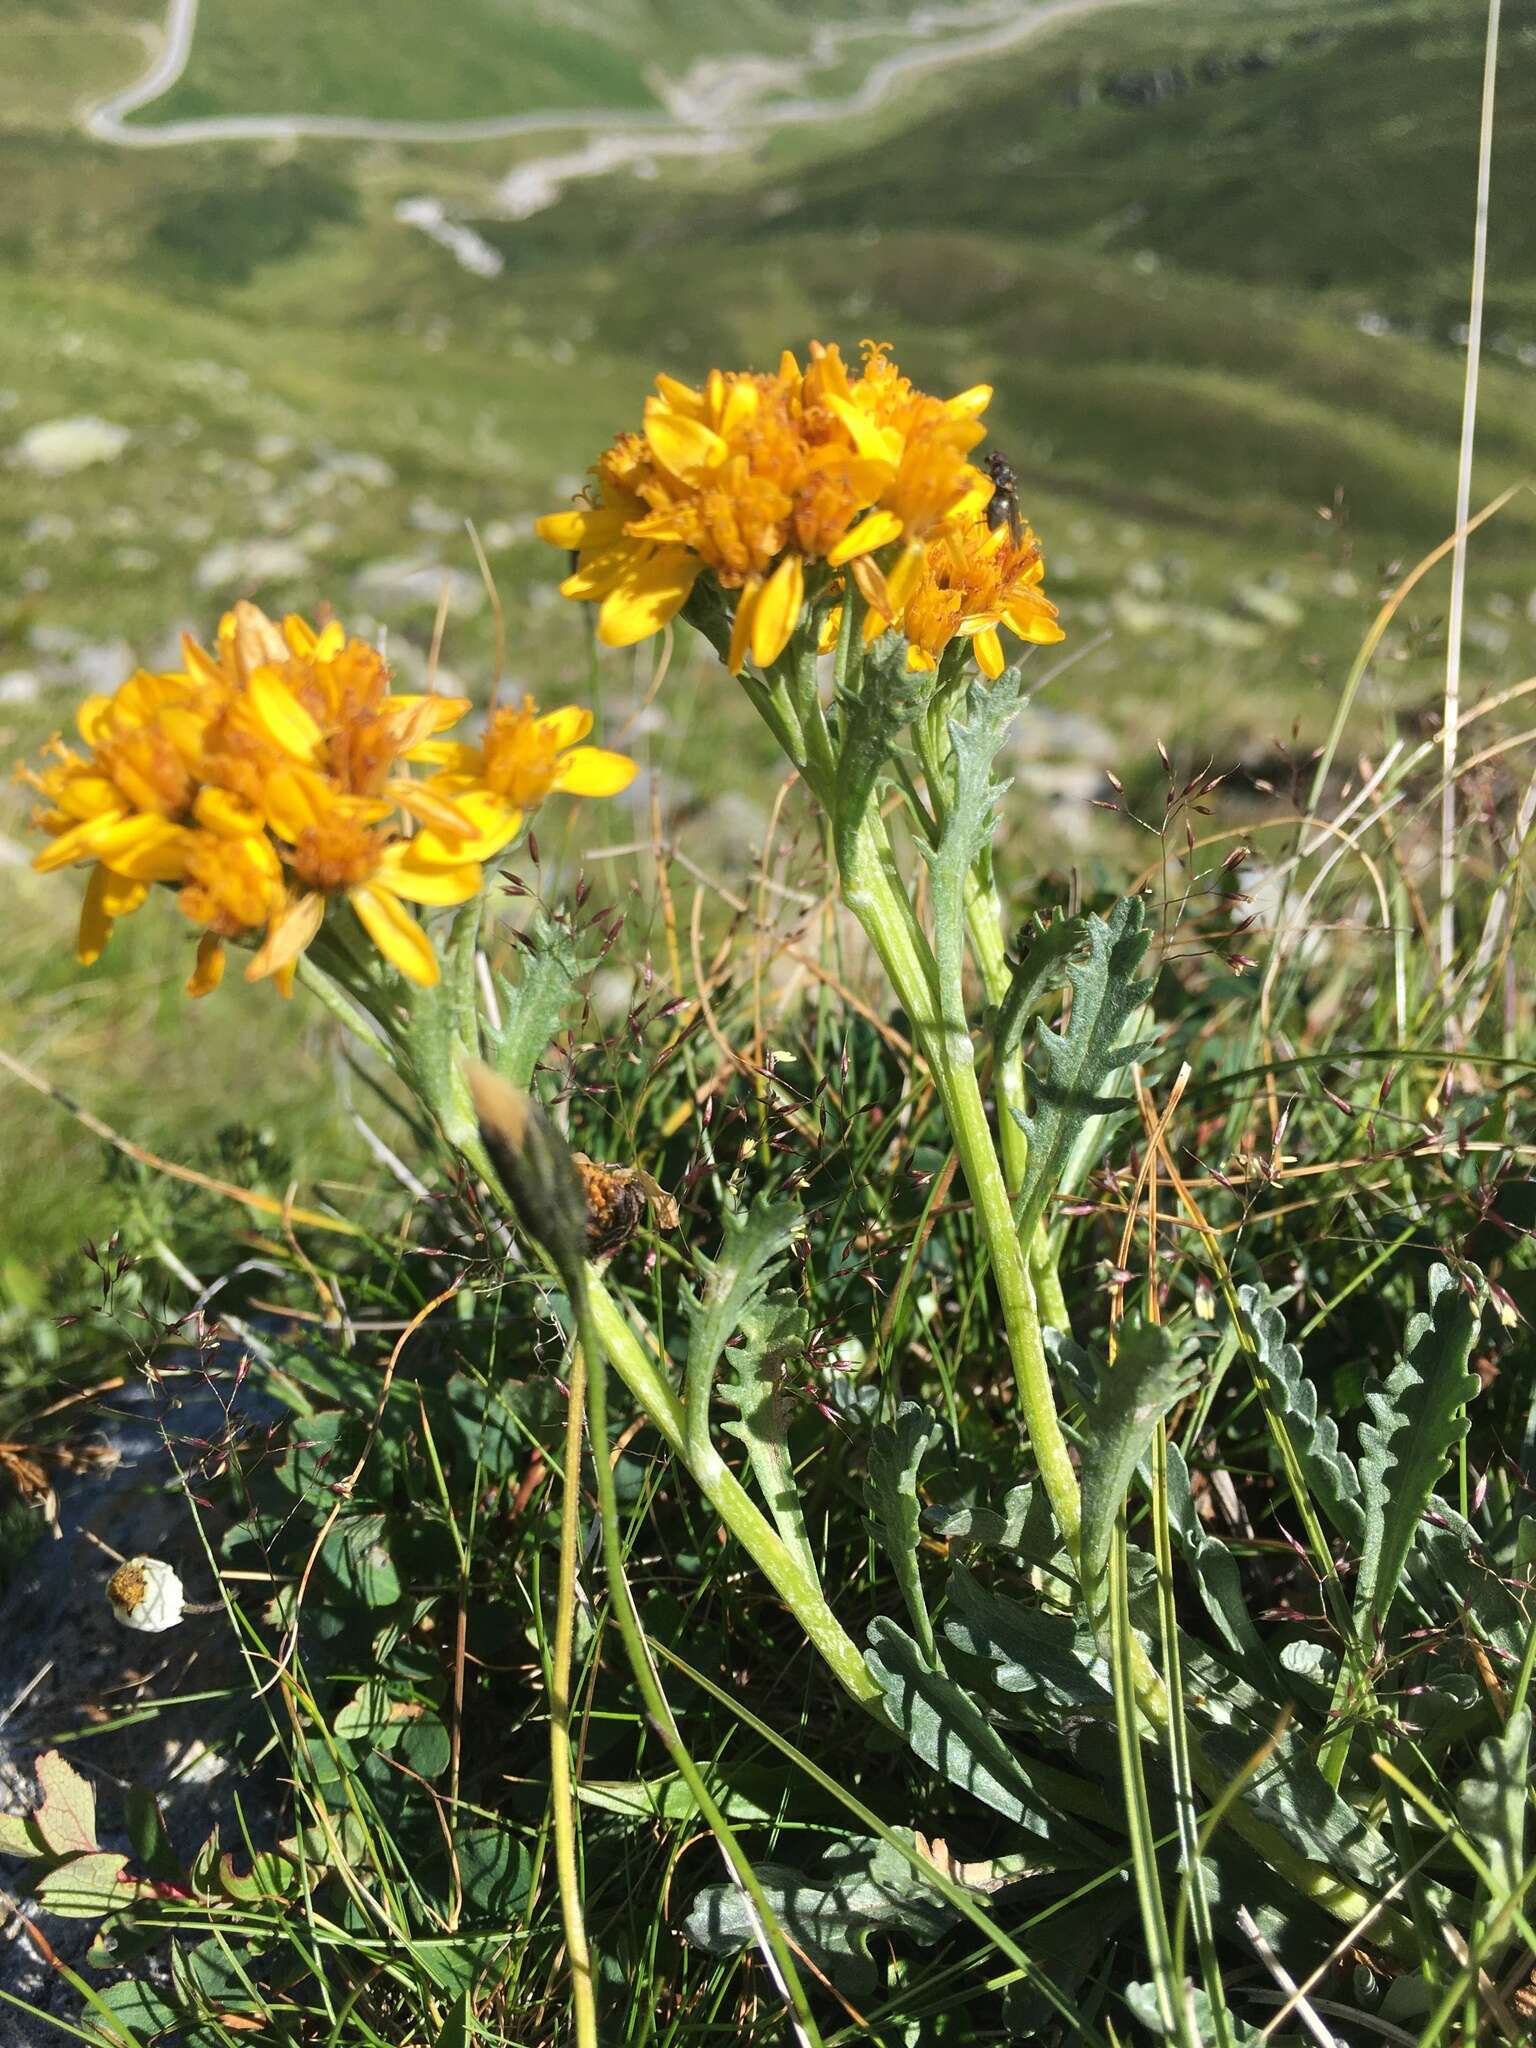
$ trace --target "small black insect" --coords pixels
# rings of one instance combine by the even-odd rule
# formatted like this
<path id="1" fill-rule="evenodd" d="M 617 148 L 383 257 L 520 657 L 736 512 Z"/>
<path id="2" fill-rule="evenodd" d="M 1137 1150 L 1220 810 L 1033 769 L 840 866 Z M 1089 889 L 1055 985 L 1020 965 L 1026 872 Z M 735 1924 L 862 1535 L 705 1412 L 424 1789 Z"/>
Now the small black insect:
<path id="1" fill-rule="evenodd" d="M 993 483 L 993 494 L 986 508 L 986 520 L 990 531 L 1006 522 L 1014 546 L 1019 547 L 1023 544 L 1024 526 L 1017 499 L 1017 478 L 1006 458 L 999 453 L 993 452 L 984 457 L 982 468 Z"/>

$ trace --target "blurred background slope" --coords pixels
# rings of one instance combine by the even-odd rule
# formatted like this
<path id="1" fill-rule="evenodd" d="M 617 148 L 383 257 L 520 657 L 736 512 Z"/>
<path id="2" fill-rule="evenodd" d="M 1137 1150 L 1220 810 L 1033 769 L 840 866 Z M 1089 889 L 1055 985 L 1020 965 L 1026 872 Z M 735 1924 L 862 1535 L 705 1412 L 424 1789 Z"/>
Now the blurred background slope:
<path id="1" fill-rule="evenodd" d="M 167 19 L 128 0 L 0 0 L 0 736 L 7 758 L 33 748 L 136 662 L 173 666 L 180 628 L 206 633 L 236 595 L 312 612 L 323 599 L 417 676 L 445 588 L 448 676 L 485 695 L 495 627 L 463 521 L 480 532 L 505 613 L 510 676 L 548 702 L 591 689 L 584 621 L 553 597 L 557 562 L 531 538 L 532 517 L 569 499 L 587 453 L 634 418 L 656 369 L 696 376 L 717 360 L 769 366 L 782 346 L 878 335 L 930 386 L 995 383 L 994 439 L 1016 466 L 1076 661 L 1042 699 L 1031 830 L 1061 868 L 1093 859 L 1100 827 L 1082 800 L 1107 762 L 1137 791 L 1163 735 L 1181 765 L 1238 763 L 1258 797 L 1317 742 L 1384 585 L 1451 526 L 1485 9 L 1471 0 L 1158 0 L 1158 4 L 903 6 L 895 0 L 764 0 L 712 11 L 683 0 L 595 0 L 593 7 L 346 0 L 179 0 L 186 66 L 158 97 L 119 117 L 109 104 L 165 55 Z M 11 914 L 0 970 L 0 1044 L 150 1147 L 274 1190 L 356 1157 L 313 1022 L 238 984 L 190 1009 L 179 992 L 186 948 L 173 913 L 131 921 L 90 975 L 70 958 L 79 879 L 30 874 L 24 791 L 4 789 L 0 827 Z M 1536 467 L 1536 0 L 1506 5 L 1476 503 Z M 151 1193 L 51 1106 L 6 1080 L 0 1292 L 21 1309 L 41 1298 L 46 1268 Z M 701 671 L 669 690 L 640 733 L 650 770 L 613 837 L 649 831 L 651 789 L 721 872 L 747 859 L 772 799 L 745 709 Z M 1469 590 L 1467 690 L 1528 673 L 1536 634 L 1536 501 L 1522 496 L 1475 544 Z M 1443 669 L 1444 581 L 1429 581 L 1398 621 L 1359 705 L 1358 744 L 1429 727 Z M 415 123 L 500 123 L 512 133 L 423 140 Z M 316 119 L 380 132 L 308 135 Z"/>

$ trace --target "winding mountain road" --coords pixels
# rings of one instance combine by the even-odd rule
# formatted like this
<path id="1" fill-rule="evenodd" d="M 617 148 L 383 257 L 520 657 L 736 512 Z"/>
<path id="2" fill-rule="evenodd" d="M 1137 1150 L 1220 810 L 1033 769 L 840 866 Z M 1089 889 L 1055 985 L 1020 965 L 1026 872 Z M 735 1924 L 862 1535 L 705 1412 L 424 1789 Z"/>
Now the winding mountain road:
<path id="1" fill-rule="evenodd" d="M 876 110 L 899 81 L 920 73 L 1001 53 L 1066 19 L 1128 0 L 971 0 L 971 4 L 917 6 L 904 22 L 826 26 L 816 32 L 809 57 L 797 62 L 768 62 L 758 57 L 710 60 L 668 94 L 669 106 L 654 112 L 564 109 L 445 121 L 311 114 L 220 115 L 130 126 L 127 118 L 147 108 L 179 82 L 190 59 L 200 0 L 168 0 L 162 46 L 141 78 L 82 111 L 82 126 L 95 139 L 129 149 L 159 149 L 207 143 L 314 138 L 409 142 L 495 141 L 542 133 L 590 131 L 593 144 L 624 141 L 654 154 L 698 154 L 703 136 L 719 145 L 781 127 L 847 120 Z M 828 99 L 763 97 L 764 86 L 802 85 L 811 72 L 828 68 L 856 40 L 893 34 L 911 36 L 918 46 L 881 57 L 849 95 Z M 582 174 L 566 160 L 560 164 L 564 176 Z M 593 171 L 614 167 L 606 157 Z"/>

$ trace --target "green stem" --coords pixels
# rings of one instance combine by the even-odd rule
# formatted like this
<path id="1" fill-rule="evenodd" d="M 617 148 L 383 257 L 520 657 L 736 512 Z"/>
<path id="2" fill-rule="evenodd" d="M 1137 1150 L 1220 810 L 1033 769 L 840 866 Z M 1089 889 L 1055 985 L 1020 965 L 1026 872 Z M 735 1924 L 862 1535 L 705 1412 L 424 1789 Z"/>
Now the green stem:
<path id="1" fill-rule="evenodd" d="M 711 1444 L 697 1451 L 690 1445 L 684 1409 L 655 1361 L 649 1356 L 594 1269 L 587 1268 L 588 1311 L 595 1336 L 601 1341 L 606 1357 L 730 1531 L 767 1578 L 846 1692 L 861 1705 L 879 1714 L 881 1693 L 855 1643 L 835 1617 L 816 1579 L 768 1522 Z"/>
<path id="2" fill-rule="evenodd" d="M 1078 1554 L 1081 1514 L 1078 1482 L 1056 1409 L 1035 1294 L 976 1077 L 970 1038 L 944 1029 L 931 955 L 894 870 L 894 858 L 879 820 L 867 813 L 853 840 L 842 879 L 844 900 L 875 947 L 894 989 L 908 1011 L 942 1103 L 991 1261 L 1014 1368 L 1021 1411 L 1062 1540 L 1075 1564 Z"/>

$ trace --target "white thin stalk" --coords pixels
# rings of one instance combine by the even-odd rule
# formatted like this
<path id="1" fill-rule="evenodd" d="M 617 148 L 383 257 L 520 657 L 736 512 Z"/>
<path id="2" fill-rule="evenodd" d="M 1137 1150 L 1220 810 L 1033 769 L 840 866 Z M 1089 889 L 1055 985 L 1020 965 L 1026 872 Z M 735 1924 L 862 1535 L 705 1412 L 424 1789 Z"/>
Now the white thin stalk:
<path id="1" fill-rule="evenodd" d="M 1455 948 L 1456 826 L 1456 763 L 1460 716 L 1461 665 L 1467 544 L 1485 293 L 1487 230 L 1501 0 L 1489 0 L 1480 128 L 1474 246 L 1456 506 L 1456 538 L 1453 550 L 1442 739 L 1443 771 L 1439 881 L 1440 897 L 1439 939 L 1442 971 L 1449 973 Z"/>

